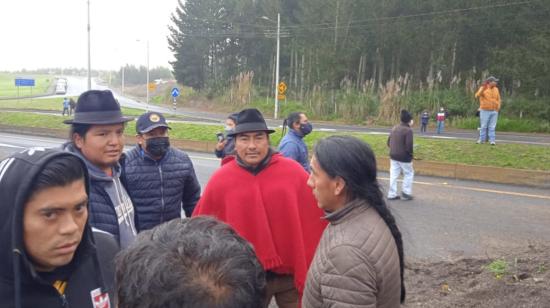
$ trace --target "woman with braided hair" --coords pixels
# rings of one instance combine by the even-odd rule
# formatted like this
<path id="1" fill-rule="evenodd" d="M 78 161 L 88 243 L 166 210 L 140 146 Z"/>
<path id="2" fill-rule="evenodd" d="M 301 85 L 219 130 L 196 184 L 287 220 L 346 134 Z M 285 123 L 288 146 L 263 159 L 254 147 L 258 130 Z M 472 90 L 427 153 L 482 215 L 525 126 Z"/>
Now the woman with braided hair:
<path id="1" fill-rule="evenodd" d="M 403 280 L 404 262 L 402 237 L 391 212 L 386 205 L 378 181 L 375 155 L 368 144 L 356 138 L 347 136 L 333 136 L 317 142 L 310 165 L 312 170 L 307 184 L 312 188 L 319 205 L 325 212 L 325 218 L 329 223 L 323 234 L 308 273 L 302 303 L 304 308 L 315 307 L 398 307 L 405 300 L 405 289 Z"/>

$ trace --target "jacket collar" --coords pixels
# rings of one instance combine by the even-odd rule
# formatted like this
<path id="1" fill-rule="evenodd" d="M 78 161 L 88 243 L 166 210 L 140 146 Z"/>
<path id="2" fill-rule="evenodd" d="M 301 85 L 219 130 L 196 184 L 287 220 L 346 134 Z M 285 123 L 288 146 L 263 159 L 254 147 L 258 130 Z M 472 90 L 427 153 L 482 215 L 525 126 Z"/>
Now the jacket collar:
<path id="1" fill-rule="evenodd" d="M 334 225 L 339 224 L 345 222 L 349 220 L 368 209 L 370 206 L 365 200 L 359 199 L 355 199 L 346 204 L 344 207 L 336 211 L 330 213 L 326 212 L 324 217 L 330 224 Z"/>

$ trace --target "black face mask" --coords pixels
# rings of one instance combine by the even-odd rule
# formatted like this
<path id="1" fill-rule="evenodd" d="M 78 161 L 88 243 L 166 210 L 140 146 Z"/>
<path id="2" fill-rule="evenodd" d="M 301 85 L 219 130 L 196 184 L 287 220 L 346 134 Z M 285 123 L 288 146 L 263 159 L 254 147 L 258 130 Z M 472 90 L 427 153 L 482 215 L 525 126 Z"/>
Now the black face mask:
<path id="1" fill-rule="evenodd" d="M 305 124 L 301 124 L 300 127 L 300 132 L 305 136 L 312 132 L 313 128 L 311 123 L 307 123 Z"/>
<path id="2" fill-rule="evenodd" d="M 150 154 L 155 157 L 160 157 L 164 155 L 168 150 L 170 146 L 169 138 L 167 137 L 154 137 L 156 138 L 151 138 L 146 140 L 146 151 Z"/>

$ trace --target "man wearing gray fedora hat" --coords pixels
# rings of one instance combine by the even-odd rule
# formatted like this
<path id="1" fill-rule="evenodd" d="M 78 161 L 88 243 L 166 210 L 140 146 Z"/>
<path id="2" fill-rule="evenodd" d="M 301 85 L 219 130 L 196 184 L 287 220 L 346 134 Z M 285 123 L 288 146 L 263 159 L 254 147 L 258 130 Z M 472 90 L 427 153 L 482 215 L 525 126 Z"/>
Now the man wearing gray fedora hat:
<path id="1" fill-rule="evenodd" d="M 130 198 L 120 179 L 121 170 L 119 160 L 122 154 L 124 143 L 124 134 L 125 123 L 134 119 L 122 115 L 120 107 L 110 91 L 91 90 L 81 94 L 77 102 L 73 119 L 65 120 L 64 124 L 71 124 L 70 141 L 63 145 L 64 149 L 75 154 L 84 160 L 88 169 L 90 177 L 89 210 L 89 216 L 90 224 L 95 228 L 113 234 L 118 241 L 121 248 L 127 247 L 134 239 L 136 235 L 136 228 L 134 220 L 134 208 Z"/>

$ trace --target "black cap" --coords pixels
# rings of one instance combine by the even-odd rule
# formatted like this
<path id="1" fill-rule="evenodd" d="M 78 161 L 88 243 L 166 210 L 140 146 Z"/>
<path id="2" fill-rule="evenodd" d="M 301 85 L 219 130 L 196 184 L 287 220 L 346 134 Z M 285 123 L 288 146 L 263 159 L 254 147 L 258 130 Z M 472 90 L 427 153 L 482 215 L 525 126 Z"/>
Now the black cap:
<path id="1" fill-rule="evenodd" d="M 115 99 L 111 91 L 107 90 L 102 91 L 100 90 L 92 90 L 82 93 L 79 97 L 75 108 L 74 119 L 65 120 L 64 124 L 95 124 L 99 125 L 116 124 L 132 121 L 133 118 L 123 116 L 121 110 L 119 103 Z"/>
<path id="2" fill-rule="evenodd" d="M 273 133 L 275 131 L 268 128 L 266 123 L 260 111 L 254 108 L 249 109 L 245 109 L 239 112 L 237 119 L 237 124 L 234 131 L 228 134 L 230 136 L 236 135 L 242 133 L 260 131 L 264 131 L 269 134 Z"/>
<path id="3" fill-rule="evenodd" d="M 161 127 L 165 127 L 171 129 L 167 124 L 165 117 L 161 113 L 155 112 L 148 112 L 141 115 L 138 119 L 136 125 L 136 133 L 141 134 L 149 132 L 156 128 Z"/>
<path id="4" fill-rule="evenodd" d="M 401 122 L 405 123 L 409 123 L 412 119 L 412 117 L 410 113 L 406 110 L 401 110 L 401 114 L 400 116 Z"/>

